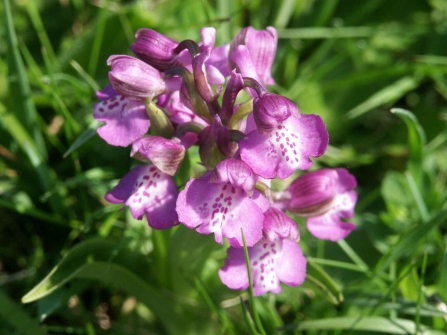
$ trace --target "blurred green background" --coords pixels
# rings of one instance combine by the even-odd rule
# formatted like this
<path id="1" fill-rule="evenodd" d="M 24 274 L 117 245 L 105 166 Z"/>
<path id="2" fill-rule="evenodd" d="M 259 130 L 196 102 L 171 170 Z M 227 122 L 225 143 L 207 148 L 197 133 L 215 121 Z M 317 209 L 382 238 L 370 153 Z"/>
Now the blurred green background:
<path id="1" fill-rule="evenodd" d="M 92 107 L 96 100 L 94 92 L 108 83 L 106 60 L 111 54 L 129 54 L 136 30 L 149 27 L 180 41 L 186 39 L 200 40 L 200 29 L 205 26 L 217 27 L 217 45 L 228 43 L 241 28 L 250 25 L 260 30 L 273 25 L 278 31 L 279 43 L 273 70 L 276 85 L 270 89 L 297 102 L 301 112 L 322 115 L 330 133 L 330 146 L 324 156 L 315 161 L 315 167 L 346 167 L 358 180 L 359 199 L 354 221 L 359 228 L 341 243 L 318 241 L 301 228 L 301 245 L 309 262 L 308 278 L 303 286 L 292 288 L 283 286 L 283 293 L 257 298 L 258 312 L 268 334 L 443 334 L 447 333 L 447 234 L 446 223 L 447 135 L 447 0 L 369 1 L 341 0 L 228 1 L 189 0 L 146 1 L 76 0 L 1 0 L 0 11 L 0 334 L 251 334 L 249 318 L 240 304 L 239 293 L 222 286 L 217 275 L 225 257 L 225 249 L 215 244 L 212 236 L 203 236 L 181 227 L 165 232 L 149 230 L 145 221 L 134 221 L 126 210 L 107 204 L 102 197 L 135 163 L 129 156 L 129 149 L 109 146 L 95 134 Z M 58 264 L 56 271 L 36 289 L 31 291 Z M 248 309 L 247 293 L 241 295 Z"/>

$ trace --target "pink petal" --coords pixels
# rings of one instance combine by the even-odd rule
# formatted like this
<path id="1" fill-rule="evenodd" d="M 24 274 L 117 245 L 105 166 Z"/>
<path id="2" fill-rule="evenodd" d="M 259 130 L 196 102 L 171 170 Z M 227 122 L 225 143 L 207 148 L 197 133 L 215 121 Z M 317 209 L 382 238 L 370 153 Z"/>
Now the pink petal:
<path id="1" fill-rule="evenodd" d="M 357 199 L 356 191 L 352 190 L 338 195 L 334 198 L 332 208 L 326 214 L 321 216 L 308 218 L 306 224 L 308 229 L 315 237 L 326 240 L 336 241 L 344 238 L 349 235 L 352 230 L 356 228 L 354 224 L 341 221 L 341 218 L 350 218 L 353 214 L 355 204 Z"/>
<path id="2" fill-rule="evenodd" d="M 218 272 L 220 278 L 223 283 L 224 284 L 231 289 L 238 290 L 242 290 L 248 288 L 249 284 L 248 275 L 244 253 L 244 249 L 240 248 L 236 248 L 230 247 L 227 252 L 227 259 L 225 260 L 225 264 Z"/>
<path id="3" fill-rule="evenodd" d="M 284 283 L 290 286 L 297 286 L 303 284 L 306 276 L 306 268 L 307 262 L 304 256 L 300 247 L 297 243 L 287 239 L 281 241 L 283 242 L 282 249 L 282 256 L 278 259 L 277 270 L 277 275 L 279 280 Z"/>
<path id="4" fill-rule="evenodd" d="M 319 116 L 310 114 L 302 114 L 298 117 L 292 116 L 277 125 L 269 135 L 260 135 L 257 130 L 251 131 L 239 144 L 242 159 L 252 168 L 254 172 L 265 178 L 273 178 L 277 177 L 281 179 L 287 178 L 297 169 L 308 169 L 313 163 L 309 157 L 318 157 L 322 155 L 326 149 L 328 142 L 328 134 L 325 126 L 322 120 Z"/>
<path id="5" fill-rule="evenodd" d="M 197 232 L 205 234 L 214 233 L 216 242 L 222 244 L 223 237 L 226 237 L 231 245 L 239 247 L 243 245 L 241 233 L 241 229 L 243 229 L 247 245 L 251 246 L 261 239 L 262 235 L 262 224 L 264 217 L 263 212 L 268 208 L 269 204 L 267 200 L 256 190 L 252 199 L 250 199 L 244 190 L 236 188 L 228 183 L 208 183 L 209 174 L 208 177 L 199 179 L 191 179 L 186 185 L 184 190 L 180 193 L 177 203 L 177 212 L 179 216 L 179 220 L 189 228 L 197 228 Z"/>
<path id="6" fill-rule="evenodd" d="M 176 224 L 177 220 L 177 215 L 175 211 L 175 207 L 178 191 L 171 177 L 161 172 L 154 165 L 139 165 L 128 173 L 119 183 L 116 187 L 111 190 L 104 198 L 111 203 L 123 203 L 130 208 L 132 216 L 137 219 L 141 219 L 146 214 L 150 226 L 157 229 L 162 229 L 169 228 Z"/>
<path id="7" fill-rule="evenodd" d="M 150 122 L 146 113 L 145 107 L 143 103 L 131 101 L 124 97 L 119 95 L 98 103 L 94 107 L 94 117 L 96 120 L 105 122 L 105 124 L 97 130 L 99 136 L 105 140 L 108 144 L 116 146 L 121 146 L 125 147 L 129 145 L 146 134 L 150 126 Z"/>

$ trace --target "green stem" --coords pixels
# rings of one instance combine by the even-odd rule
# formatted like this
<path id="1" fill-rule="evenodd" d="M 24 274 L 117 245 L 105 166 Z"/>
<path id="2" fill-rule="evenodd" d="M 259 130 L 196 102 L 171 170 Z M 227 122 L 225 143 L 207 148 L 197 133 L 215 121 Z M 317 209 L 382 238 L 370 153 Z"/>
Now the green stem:
<path id="1" fill-rule="evenodd" d="M 171 139 L 174 134 L 174 129 L 168 117 L 156 104 L 152 102 L 152 99 L 145 100 L 146 111 L 151 123 L 151 130 L 152 134 L 156 136 L 160 136 L 169 139 Z"/>
<path id="2" fill-rule="evenodd" d="M 256 305 L 254 296 L 253 287 L 252 275 L 251 271 L 249 255 L 243 230 L 241 229 L 242 238 L 243 240 L 244 252 L 245 256 L 248 275 L 249 283 L 249 295 L 250 301 L 252 308 L 254 320 L 257 327 L 259 331 L 262 335 L 267 335 L 264 329 L 259 316 Z"/>

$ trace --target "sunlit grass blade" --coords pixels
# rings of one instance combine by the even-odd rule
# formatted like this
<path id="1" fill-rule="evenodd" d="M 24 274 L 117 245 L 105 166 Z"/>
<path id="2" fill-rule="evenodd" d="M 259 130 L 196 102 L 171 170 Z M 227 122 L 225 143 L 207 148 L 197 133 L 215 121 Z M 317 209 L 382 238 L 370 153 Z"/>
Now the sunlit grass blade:
<path id="1" fill-rule="evenodd" d="M 415 181 L 412 174 L 406 171 L 405 175 L 410 189 L 414 199 L 417 207 L 420 213 L 423 223 L 427 222 L 429 220 L 430 216 L 429 212 L 425 203 L 423 199 L 423 197 L 418 186 Z"/>
<path id="2" fill-rule="evenodd" d="M 383 105 L 389 103 L 393 102 L 404 96 L 404 95 L 418 87 L 423 78 L 422 76 L 418 75 L 410 75 L 400 79 L 393 83 L 385 87 L 372 95 L 366 100 L 346 113 L 346 117 L 349 119 L 354 119 L 360 116 L 373 109 Z"/>
<path id="3" fill-rule="evenodd" d="M 242 238 L 243 242 L 244 252 L 246 264 L 248 274 L 249 284 L 249 296 L 252 309 L 255 323 L 256 323 L 257 328 L 262 335 L 266 335 L 266 333 L 264 329 L 258 313 L 255 299 L 253 289 L 253 283 L 251 270 L 249 254 L 244 234 L 242 228 L 241 230 Z"/>
<path id="4" fill-rule="evenodd" d="M 98 62 L 105 30 L 106 25 L 109 12 L 108 6 L 108 2 L 107 0 L 102 3 L 103 7 L 100 9 L 99 16 L 97 24 L 95 28 L 95 33 L 88 66 L 88 72 L 90 76 L 94 77 L 96 72 Z"/>
<path id="5" fill-rule="evenodd" d="M 56 56 L 47 33 L 41 17 L 39 11 L 37 7 L 37 2 L 32 0 L 26 0 L 25 3 L 25 7 L 27 11 L 38 37 L 43 49 L 48 56 L 51 67 L 56 72 L 60 72 L 60 67 Z"/>
<path id="6" fill-rule="evenodd" d="M 96 82 L 82 67 L 79 63 L 74 60 L 72 60 L 71 59 L 70 64 L 78 73 L 92 89 L 95 92 L 99 90 L 100 90 L 100 88 L 98 84 Z"/>
<path id="7" fill-rule="evenodd" d="M 255 325 L 251 317 L 250 313 L 245 305 L 245 304 L 242 298 L 240 298 L 240 304 L 242 309 L 242 313 L 250 335 L 258 335 Z"/>
<path id="8" fill-rule="evenodd" d="M 295 0 L 285 0 L 280 2 L 279 7 L 276 18 L 274 22 L 273 26 L 279 29 L 286 27 L 292 16 L 294 12 L 296 5 L 297 1 Z"/>
<path id="9" fill-rule="evenodd" d="M 5 107 L 0 103 L 0 121 L 9 132 L 16 142 L 27 156 L 31 164 L 36 171 L 39 178 L 42 189 L 43 192 L 51 190 L 55 188 L 57 178 L 55 172 L 49 168 L 35 145 L 35 143 L 29 134 L 12 112 L 7 112 Z M 61 196 L 58 192 L 48 199 L 56 212 L 64 213 Z"/>
<path id="10" fill-rule="evenodd" d="M 356 38 L 372 36 L 376 32 L 376 28 L 368 27 L 342 27 L 338 28 L 312 27 L 302 28 L 278 29 L 278 38 L 297 39 L 325 39 L 348 38 Z"/>
<path id="11" fill-rule="evenodd" d="M 29 84 L 28 79 L 23 61 L 19 51 L 18 42 L 14 28 L 12 15 L 10 9 L 9 0 L 3 0 L 7 41 L 9 50 L 8 55 L 10 83 L 10 90 L 12 106 L 9 107 L 14 110 L 14 113 L 23 124 L 23 126 L 31 136 L 35 145 L 35 150 L 42 159 L 46 160 L 47 153 L 40 128 L 36 126 L 36 116 L 37 112 L 34 105 Z"/>
<path id="12" fill-rule="evenodd" d="M 421 308 L 423 297 L 423 289 L 427 264 L 427 254 L 425 251 L 423 259 L 421 272 L 420 283 L 419 287 L 418 294 L 417 302 L 415 319 L 416 327 L 415 333 L 417 334 L 418 333 L 420 329 L 421 315 Z"/>
<path id="13" fill-rule="evenodd" d="M 46 335 L 48 334 L 44 327 L 40 326 L 39 322 L 34 318 L 28 315 L 21 305 L 14 301 L 9 297 L 0 289 L 0 319 L 2 319 L 6 322 L 11 326 L 12 326 L 16 334 L 29 335 L 31 334 L 36 335 Z"/>

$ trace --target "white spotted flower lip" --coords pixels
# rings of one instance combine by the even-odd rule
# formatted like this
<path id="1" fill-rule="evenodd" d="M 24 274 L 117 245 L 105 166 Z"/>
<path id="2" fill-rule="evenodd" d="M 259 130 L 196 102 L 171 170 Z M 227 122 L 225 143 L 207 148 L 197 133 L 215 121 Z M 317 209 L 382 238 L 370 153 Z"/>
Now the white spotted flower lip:
<path id="1" fill-rule="evenodd" d="M 259 296 L 264 294 L 269 291 L 275 293 L 281 293 L 280 281 L 290 286 L 296 286 L 300 285 L 304 282 L 306 275 L 306 268 L 307 262 L 298 244 L 288 239 L 279 239 L 274 241 L 270 241 L 262 240 L 252 247 L 248 247 L 250 262 L 250 266 L 252 274 L 254 295 Z M 219 275 L 223 283 L 230 288 L 239 290 L 248 288 L 249 284 L 247 269 L 245 261 L 244 250 L 240 248 L 229 247 L 227 254 L 228 256 L 223 267 L 219 271 Z"/>
<path id="2" fill-rule="evenodd" d="M 150 126 L 150 122 L 146 112 L 145 105 L 141 102 L 131 101 L 123 96 L 117 95 L 100 102 L 94 106 L 94 118 L 99 121 L 106 123 L 97 130 L 100 137 L 104 139 L 109 145 L 126 147 L 138 139 L 142 138 L 147 132 Z"/>
<path id="3" fill-rule="evenodd" d="M 169 228 L 173 226 L 177 223 L 177 214 L 175 211 L 175 204 L 178 193 L 178 191 L 172 179 L 169 175 L 163 173 L 151 164 L 146 165 L 139 165 L 122 178 L 118 185 L 106 194 L 105 199 L 110 202 L 117 204 L 122 203 L 130 208 L 131 213 L 134 218 L 139 219 L 146 215 L 149 224 L 152 228 L 161 229 Z"/>
<path id="4" fill-rule="evenodd" d="M 311 114 L 300 114 L 296 116 L 292 114 L 289 118 L 284 121 L 278 123 L 268 135 L 259 134 L 257 129 L 250 131 L 243 140 L 239 143 L 241 159 L 249 165 L 255 173 L 264 178 L 273 178 L 277 177 L 281 179 L 288 178 L 296 169 L 307 169 L 311 167 L 313 163 L 310 157 L 319 157 L 324 153 L 327 147 L 329 137 L 325 126 L 322 120 L 319 116 Z"/>
<path id="5" fill-rule="evenodd" d="M 184 190 L 180 192 L 177 202 L 176 210 L 179 216 L 179 221 L 190 228 L 195 228 L 199 233 L 206 234 L 214 233 L 216 242 L 223 244 L 223 237 L 226 237 L 231 245 L 239 248 L 243 246 L 241 230 L 243 230 L 247 245 L 251 246 L 258 242 L 262 237 L 262 223 L 264 219 L 264 212 L 270 205 L 267 199 L 255 190 L 251 199 L 242 188 L 237 188 L 228 182 L 218 183 L 209 183 L 209 174 L 199 179 L 191 179 L 186 185 Z"/>

